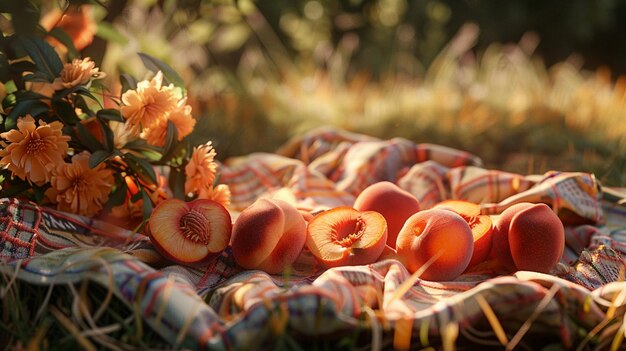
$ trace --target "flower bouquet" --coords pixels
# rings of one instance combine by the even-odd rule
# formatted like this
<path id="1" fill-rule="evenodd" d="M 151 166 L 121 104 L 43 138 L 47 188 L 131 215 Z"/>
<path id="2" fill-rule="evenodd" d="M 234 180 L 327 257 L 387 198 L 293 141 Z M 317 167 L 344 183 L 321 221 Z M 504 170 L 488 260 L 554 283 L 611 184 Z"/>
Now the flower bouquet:
<path id="1" fill-rule="evenodd" d="M 150 215 L 154 206 L 169 198 L 187 199 L 208 198 L 228 206 L 230 194 L 227 186 L 217 184 L 216 152 L 210 140 L 193 133 L 197 122 L 188 103 L 183 81 L 173 69 L 163 62 L 146 54 L 139 54 L 149 72 L 149 79 L 139 80 L 124 73 L 119 80 L 109 79 L 90 58 L 77 57 L 77 46 L 84 45 L 84 36 L 72 35 L 72 29 L 83 20 L 81 8 L 71 4 L 52 30 L 29 31 L 14 23 L 14 33 L 0 39 L 0 98 L 2 102 L 0 113 L 0 180 L 2 197 L 20 197 L 63 211 L 86 216 L 103 218 L 125 227 L 138 229 Z M 13 19 L 19 15 L 18 4 Z"/>

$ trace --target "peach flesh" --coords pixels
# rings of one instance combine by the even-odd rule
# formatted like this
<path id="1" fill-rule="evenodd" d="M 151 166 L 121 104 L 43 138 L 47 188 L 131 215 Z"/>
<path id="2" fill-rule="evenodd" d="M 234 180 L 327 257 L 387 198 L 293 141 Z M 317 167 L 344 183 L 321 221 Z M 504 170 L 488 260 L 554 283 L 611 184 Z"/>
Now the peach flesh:
<path id="1" fill-rule="evenodd" d="M 287 202 L 276 199 L 260 199 L 241 212 L 234 225 L 231 244 L 234 258 L 239 265 L 247 269 L 259 269 L 271 274 L 277 274 L 283 272 L 294 263 L 304 246 L 306 239 L 306 222 L 302 214 L 292 205 Z"/>
<path id="2" fill-rule="evenodd" d="M 150 229 L 149 233 L 151 240 L 159 252 L 164 256 L 178 263 L 191 264 L 204 262 L 216 257 L 228 246 L 232 229 L 230 215 L 226 209 L 220 204 L 211 200 L 196 200 L 188 203 L 177 199 L 170 199 L 163 202 L 156 207 L 150 217 L 148 225 Z"/>
<path id="3" fill-rule="evenodd" d="M 326 267 L 335 267 L 345 265 L 363 265 L 375 262 L 384 250 L 387 237 L 387 225 L 383 216 L 379 213 L 372 211 L 360 212 L 351 207 L 341 206 L 318 214 L 310 221 L 308 227 L 307 246 L 313 255 Z"/>
<path id="4" fill-rule="evenodd" d="M 397 235 L 408 218 L 412 215 L 420 210 L 420 205 L 418 200 L 410 193 L 404 190 L 392 182 L 386 181 L 383 181 L 373 184 L 364 189 L 357 197 L 353 207 L 359 211 L 375 211 L 382 214 L 387 222 L 388 230 L 387 243 L 391 248 L 395 247 Z"/>
<path id="5" fill-rule="evenodd" d="M 409 218 L 398 235 L 396 246 L 397 254 L 410 272 L 414 272 L 419 269 L 434 256 L 438 257 L 422 274 L 420 278 L 433 281 L 443 281 L 454 280 L 467 268 L 470 261 L 474 245 L 472 232 L 466 221 L 460 215 L 448 210 L 432 209 L 418 212 Z"/>

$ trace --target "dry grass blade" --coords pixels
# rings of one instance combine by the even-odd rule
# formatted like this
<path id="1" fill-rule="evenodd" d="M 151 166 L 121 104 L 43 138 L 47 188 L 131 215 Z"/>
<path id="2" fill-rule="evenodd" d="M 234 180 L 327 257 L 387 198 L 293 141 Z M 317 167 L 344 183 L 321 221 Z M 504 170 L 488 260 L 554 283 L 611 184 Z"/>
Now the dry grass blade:
<path id="1" fill-rule="evenodd" d="M 366 313 L 371 324 L 372 334 L 371 350 L 376 351 L 381 350 L 382 346 L 382 335 L 383 333 L 382 328 L 379 323 L 374 310 L 373 310 L 368 306 L 364 306 L 362 310 Z"/>
<path id="2" fill-rule="evenodd" d="M 456 350 L 455 344 L 459 334 L 459 325 L 457 322 L 449 321 L 444 327 L 442 331 L 442 346 L 444 351 L 452 351 Z"/>
<path id="3" fill-rule="evenodd" d="M 7 293 L 15 282 L 21 266 L 21 261 L 23 260 L 17 260 L 15 263 L 15 269 L 11 276 L 11 277 L 7 285 L 0 290 L 0 298 L 4 299 Z M 4 271 L 2 271 L 2 274 L 5 275 Z"/>
<path id="4" fill-rule="evenodd" d="M 98 349 L 84 336 L 83 336 L 70 319 L 65 316 L 61 311 L 54 306 L 50 306 L 49 309 L 50 312 L 61 325 L 71 334 L 84 350 L 89 351 L 95 351 Z"/>
<path id="5" fill-rule="evenodd" d="M 429 338 L 428 340 L 429 332 L 429 320 L 428 318 L 424 318 L 421 323 L 420 326 L 420 336 L 419 334 L 420 339 L 420 343 L 425 346 L 430 344 L 429 343 Z"/>
<path id="6" fill-rule="evenodd" d="M 164 287 L 163 292 L 163 300 L 168 301 L 169 301 L 174 287 L 174 277 L 173 275 L 169 275 Z M 162 304 L 159 309 L 155 319 L 155 322 L 160 324 L 166 308 L 168 304 Z"/>
<path id="7" fill-rule="evenodd" d="M 102 263 L 102 268 L 106 271 L 107 275 L 107 294 L 104 299 L 104 300 L 96 312 L 93 316 L 93 318 L 95 321 L 99 320 L 111 302 L 113 298 L 115 284 L 114 279 L 113 272 L 111 268 L 109 263 L 105 260 L 97 256 L 97 260 Z"/>
<path id="8" fill-rule="evenodd" d="M 506 335 L 502 326 L 490 305 L 482 295 L 476 295 L 475 298 L 486 317 L 488 321 L 499 341 L 503 346 L 508 344 L 509 341 Z"/>
<path id="9" fill-rule="evenodd" d="M 540 314 L 548 305 L 552 300 L 561 287 L 555 283 L 544 297 L 539 303 L 531 315 L 522 325 L 518 331 L 506 346 L 506 350 L 513 350 L 519 343 L 524 336 L 528 331 L 533 323 Z"/>
<path id="10" fill-rule="evenodd" d="M 619 350 L 623 342 L 626 330 L 626 324 L 623 319 L 622 322 L 616 332 L 611 344 L 610 351 L 615 351 Z"/>
<path id="11" fill-rule="evenodd" d="M 414 285 L 418 281 L 420 277 L 438 258 L 442 256 L 443 252 L 439 251 L 436 255 L 434 255 L 426 262 L 416 271 L 408 278 L 401 284 L 397 287 L 390 299 L 387 301 L 387 305 L 388 305 L 397 300 L 406 294 Z"/>
<path id="12" fill-rule="evenodd" d="M 399 318 L 401 319 L 396 320 L 394 327 L 394 331 L 393 344 L 394 350 L 409 350 L 411 345 L 411 341 L 413 326 L 413 320 L 411 317 Z"/>
<path id="13" fill-rule="evenodd" d="M 193 313 L 189 313 L 185 320 L 183 325 L 179 331 L 179 332 L 177 336 L 175 345 L 177 346 L 181 344 L 183 341 L 186 335 L 189 328 L 191 327 L 192 323 L 195 319 L 196 315 Z M 190 310 L 191 311 L 195 311 L 198 304 L 198 303 L 203 302 L 202 300 L 198 299 L 194 299 L 194 304 Z"/>

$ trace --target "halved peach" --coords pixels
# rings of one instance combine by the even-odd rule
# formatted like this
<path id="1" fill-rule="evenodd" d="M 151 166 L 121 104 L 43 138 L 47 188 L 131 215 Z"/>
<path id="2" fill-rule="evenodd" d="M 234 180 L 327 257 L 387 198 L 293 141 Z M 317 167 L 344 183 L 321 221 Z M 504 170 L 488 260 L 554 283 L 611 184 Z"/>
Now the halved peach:
<path id="1" fill-rule="evenodd" d="M 399 234 L 396 243 L 397 254 L 402 262 L 411 273 L 415 272 L 430 261 L 430 265 L 426 267 L 420 277 L 427 280 L 438 281 L 454 280 L 468 267 L 474 247 L 472 231 L 466 221 L 459 215 L 452 211 L 438 209 L 422 210 L 408 219 Z"/>
<path id="2" fill-rule="evenodd" d="M 473 254 L 468 267 L 471 267 L 486 260 L 491 250 L 493 229 L 491 217 L 487 215 L 481 215 L 480 205 L 468 201 L 460 200 L 447 200 L 441 202 L 433 207 L 435 209 L 444 209 L 452 211 L 460 215 L 469 225 L 473 235 L 474 245 Z"/>
<path id="3" fill-rule="evenodd" d="M 326 267 L 334 267 L 348 265 L 361 265 L 373 263 L 378 259 L 385 248 L 387 237 L 387 224 L 385 218 L 380 213 L 373 211 L 360 212 L 353 208 L 345 206 L 341 206 L 317 214 L 308 224 L 306 245 L 312 254 Z"/>
<path id="4" fill-rule="evenodd" d="M 169 199 L 160 203 L 154 210 L 149 219 L 149 233 L 151 241 L 161 254 L 173 261 L 184 264 L 204 263 L 216 257 L 229 245 L 232 227 L 230 214 L 222 205 L 214 201 L 206 199 L 199 199 L 188 203 L 178 199 Z"/>
<path id="5" fill-rule="evenodd" d="M 277 199 L 261 198 L 242 211 L 234 223 L 231 244 L 235 261 L 241 266 L 247 269 L 259 269 L 271 274 L 281 273 L 294 263 L 304 246 L 306 238 L 306 222 L 301 212 L 288 202 Z"/>
<path id="6" fill-rule="evenodd" d="M 359 211 L 374 211 L 378 212 L 384 216 L 387 222 L 388 230 L 387 243 L 390 247 L 395 248 L 396 240 L 399 232 L 407 219 L 412 215 L 420 210 L 420 204 L 416 197 L 393 183 L 388 181 L 382 181 L 373 184 L 364 189 L 357 197 L 353 207 Z"/>

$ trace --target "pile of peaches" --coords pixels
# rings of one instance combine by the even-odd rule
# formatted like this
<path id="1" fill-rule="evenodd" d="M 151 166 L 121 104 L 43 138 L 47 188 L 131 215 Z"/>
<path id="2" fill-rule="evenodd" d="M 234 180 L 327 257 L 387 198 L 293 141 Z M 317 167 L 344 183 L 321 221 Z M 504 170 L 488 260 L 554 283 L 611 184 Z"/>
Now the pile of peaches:
<path id="1" fill-rule="evenodd" d="M 357 197 L 353 207 L 341 206 L 313 214 L 299 210 L 290 203 L 279 199 L 261 198 L 242 211 L 233 223 L 229 212 L 219 203 L 209 200 L 197 200 L 189 202 L 173 199 L 165 201 L 156 207 L 149 220 L 148 233 L 156 248 L 167 258 L 180 264 L 202 264 L 216 258 L 230 245 L 236 263 L 246 269 L 259 269 L 271 274 L 280 274 L 292 266 L 303 250 L 308 249 L 320 265 L 327 268 L 349 265 L 364 265 L 388 258 L 398 259 L 411 272 L 420 271 L 420 278 L 435 281 L 452 281 L 465 272 L 487 265 L 509 272 L 527 270 L 548 273 L 557 265 L 564 251 L 564 227 L 557 215 L 545 204 L 517 203 L 496 216 L 482 215 L 478 204 L 459 200 L 444 201 L 429 209 L 421 209 L 419 201 L 412 195 L 390 182 L 379 182 L 364 189 Z"/>

